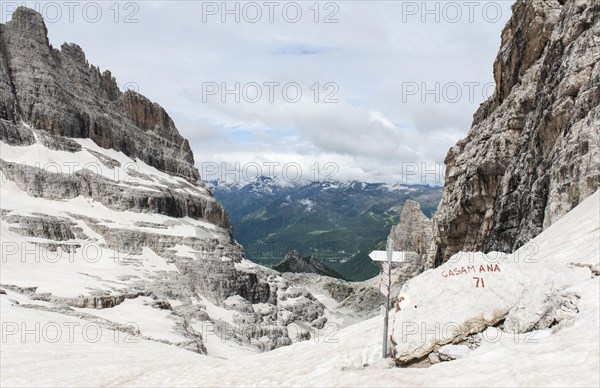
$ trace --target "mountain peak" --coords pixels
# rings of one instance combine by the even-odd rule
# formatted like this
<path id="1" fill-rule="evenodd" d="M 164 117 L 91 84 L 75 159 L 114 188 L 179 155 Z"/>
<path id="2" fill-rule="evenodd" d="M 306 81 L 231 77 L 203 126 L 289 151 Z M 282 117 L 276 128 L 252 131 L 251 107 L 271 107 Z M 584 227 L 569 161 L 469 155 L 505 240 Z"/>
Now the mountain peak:
<path id="1" fill-rule="evenodd" d="M 42 16 L 39 12 L 29 8 L 21 6 L 14 11 L 11 21 L 7 23 L 7 27 L 15 30 L 32 38 L 34 38 L 38 41 L 48 44 L 48 32 Z"/>
<path id="2" fill-rule="evenodd" d="M 138 159 L 163 172 L 181 177 L 193 183 L 199 180 L 199 172 L 194 166 L 194 158 L 188 141 L 181 136 L 171 118 L 160 105 L 135 92 L 122 92 L 109 71 L 101 72 L 97 67 L 88 65 L 83 49 L 75 44 L 63 44 L 60 51 L 52 49 L 47 38 L 47 29 L 39 12 L 20 6 L 13 14 L 13 19 L 0 28 L 0 48 L 3 55 L 0 59 L 0 112 L 6 121 L 0 128 L 2 139 L 12 139 L 13 145 L 23 145 L 26 140 L 18 138 L 20 122 L 28 123 L 31 127 L 46 130 L 54 135 L 76 138 L 89 138 L 102 148 L 120 151 L 133 159 Z"/>
<path id="3" fill-rule="evenodd" d="M 316 258 L 312 256 L 303 256 L 296 250 L 292 250 L 286 254 L 285 258 L 272 268 L 280 272 L 305 273 L 314 273 L 331 277 L 339 278 L 343 278 L 340 274 L 335 271 L 324 264 Z"/>

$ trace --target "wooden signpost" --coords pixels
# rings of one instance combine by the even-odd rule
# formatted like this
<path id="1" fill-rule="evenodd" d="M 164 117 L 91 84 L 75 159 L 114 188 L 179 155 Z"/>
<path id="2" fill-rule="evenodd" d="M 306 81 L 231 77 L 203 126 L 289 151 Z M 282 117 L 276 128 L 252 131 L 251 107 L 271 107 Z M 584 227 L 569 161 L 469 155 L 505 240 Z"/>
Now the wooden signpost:
<path id="1" fill-rule="evenodd" d="M 391 238 L 388 237 L 386 251 L 373 251 L 368 255 L 373 261 L 377 261 L 381 263 L 381 275 L 379 288 L 381 293 L 385 296 L 385 302 L 384 306 L 385 308 L 382 357 L 385 359 L 387 356 L 387 344 L 389 312 L 389 305 L 391 286 L 391 262 L 400 262 L 404 261 L 405 252 L 397 251 L 393 251 L 393 246 Z"/>

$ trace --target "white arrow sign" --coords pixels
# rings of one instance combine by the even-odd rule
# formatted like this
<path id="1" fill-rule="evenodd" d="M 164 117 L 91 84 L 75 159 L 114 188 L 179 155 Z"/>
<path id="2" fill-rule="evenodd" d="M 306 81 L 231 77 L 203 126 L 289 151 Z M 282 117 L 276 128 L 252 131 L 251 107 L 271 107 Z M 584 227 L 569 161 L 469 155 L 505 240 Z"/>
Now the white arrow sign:
<path id="1" fill-rule="evenodd" d="M 387 358 L 387 347 L 388 337 L 387 339 L 388 328 L 389 308 L 390 292 L 391 262 L 402 262 L 405 258 L 405 252 L 392 250 L 393 244 L 392 236 L 388 236 L 387 243 L 387 251 L 372 251 L 368 256 L 374 261 L 381 262 L 381 276 L 379 289 L 385 298 L 384 307 L 385 311 L 383 337 L 383 347 L 382 354 L 383 358 Z"/>
<path id="2" fill-rule="evenodd" d="M 381 251 L 375 250 L 377 251 L 372 251 L 369 255 L 370 258 L 374 261 L 382 261 L 384 262 L 388 260 L 388 252 L 386 251 Z M 401 251 L 392 251 L 392 262 L 403 262 L 405 259 L 405 252 Z"/>

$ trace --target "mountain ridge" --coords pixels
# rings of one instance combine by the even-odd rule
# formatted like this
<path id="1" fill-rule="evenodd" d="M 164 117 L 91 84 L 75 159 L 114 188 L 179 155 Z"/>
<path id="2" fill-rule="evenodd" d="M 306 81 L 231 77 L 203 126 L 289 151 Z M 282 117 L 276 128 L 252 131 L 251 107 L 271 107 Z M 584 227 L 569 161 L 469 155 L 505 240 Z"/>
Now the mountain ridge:
<path id="1" fill-rule="evenodd" d="M 167 112 L 159 105 L 133 91 L 120 91 L 116 80 L 109 71 L 100 72 L 100 68 L 89 64 L 81 47 L 72 43 L 63 44 L 60 50 L 52 47 L 47 36 L 48 32 L 41 14 L 23 6 L 14 11 L 12 20 L 0 27 L 2 33 L 0 71 L 1 96 L 2 102 L 0 128 L 2 139 L 8 142 L 32 142 L 32 136 L 22 128 L 17 129 L 21 120 L 36 128 L 42 128 L 53 134 L 76 138 L 89 138 L 104 148 L 110 148 L 120 151 L 133 158 L 138 158 L 162 171 L 196 182 L 199 178 L 198 170 L 194 166 L 194 158 L 188 141 L 181 136 Z M 36 74 L 37 80 L 48 87 L 40 89 L 31 78 L 32 73 Z M 26 53 L 22 51 L 22 47 L 29 47 Z"/>
<path id="2" fill-rule="evenodd" d="M 280 272 L 303 273 L 312 273 L 320 275 L 327 276 L 344 280 L 341 275 L 312 256 L 302 257 L 297 251 L 293 250 L 286 255 L 283 260 L 274 265 L 273 269 Z"/>
<path id="3" fill-rule="evenodd" d="M 298 250 L 302 256 L 314 256 L 347 279 L 364 280 L 377 274 L 378 268 L 368 257 L 368 253 L 384 242 L 392 225 L 398 222 L 403 203 L 409 199 L 419 201 L 425 213 L 431 215 L 439 202 L 441 187 L 418 185 L 371 183 L 355 181 L 344 182 L 334 181 L 308 182 L 291 186 L 279 184 L 278 179 L 263 177 L 249 183 L 221 184 L 209 183 L 212 192 L 229 210 L 236 238 L 244 247 L 249 259 L 268 266 L 276 264 L 291 250 Z"/>

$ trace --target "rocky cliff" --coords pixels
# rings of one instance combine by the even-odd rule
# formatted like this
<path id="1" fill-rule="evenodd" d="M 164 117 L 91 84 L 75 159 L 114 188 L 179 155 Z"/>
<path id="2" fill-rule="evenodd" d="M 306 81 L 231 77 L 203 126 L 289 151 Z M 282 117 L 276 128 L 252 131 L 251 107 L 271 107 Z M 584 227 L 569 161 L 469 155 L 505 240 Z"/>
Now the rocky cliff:
<path id="1" fill-rule="evenodd" d="M 399 223 L 392 228 L 390 234 L 394 250 L 403 251 L 407 253 L 405 262 L 397 264 L 399 276 L 394 281 L 400 284 L 422 272 L 426 267 L 428 255 L 432 240 L 432 221 L 424 215 L 422 211 L 419 203 L 408 199 L 404 204 L 401 213 Z"/>
<path id="2" fill-rule="evenodd" d="M 19 8 L 14 13 L 11 21 L 0 27 L 0 86 L 1 115 L 0 132 L 3 140 L 13 144 L 31 143 L 32 137 L 18 128 L 21 119 L 35 128 L 46 130 L 53 134 L 76 138 L 89 138 L 102 147 L 120 151 L 133 158 L 138 158 L 149 165 L 169 174 L 183 177 L 193 183 L 199 178 L 188 141 L 179 134 L 172 120 L 161 106 L 132 91 L 122 92 L 109 71 L 100 72 L 99 68 L 89 64 L 82 49 L 76 44 L 63 44 L 60 50 L 55 49 L 49 44 L 46 27 L 40 14 L 26 8 Z"/>
<path id="3" fill-rule="evenodd" d="M 277 273 L 244 260 L 244 252 L 233 239 L 228 214 L 199 179 L 188 142 L 179 133 L 167 113 L 157 104 L 134 92 L 122 93 L 110 73 L 88 64 L 80 46 L 66 44 L 58 51 L 49 45 L 46 28 L 41 15 L 27 8 L 17 8 L 10 22 L 0 26 L 0 233 L 2 252 L 0 286 L 34 300 L 23 307 L 80 316 L 104 326 L 205 353 L 211 349 L 205 342 L 208 331 L 228 336 L 220 338 L 268 350 L 292 343 L 286 329 L 289 324 L 299 321 L 304 329 L 299 338 L 310 338 L 309 330 L 321 328 L 325 321 L 323 304 L 288 285 Z M 135 317 L 134 329 L 126 329 L 119 318 L 127 315 Z M 163 329 L 158 336 L 152 321 L 158 314 Z M 106 309 L 119 312 L 97 312 Z"/>
<path id="4" fill-rule="evenodd" d="M 594 0 L 518 0 L 513 6 L 513 15 L 503 30 L 500 51 L 494 64 L 495 92 L 475 113 L 473 124 L 466 138 L 458 142 L 447 154 L 445 187 L 441 203 L 434 218 L 434 243 L 429 258 L 431 266 L 437 266 L 458 251 L 512 251 L 541 232 L 594 192 L 600 184 L 600 3 Z"/>

